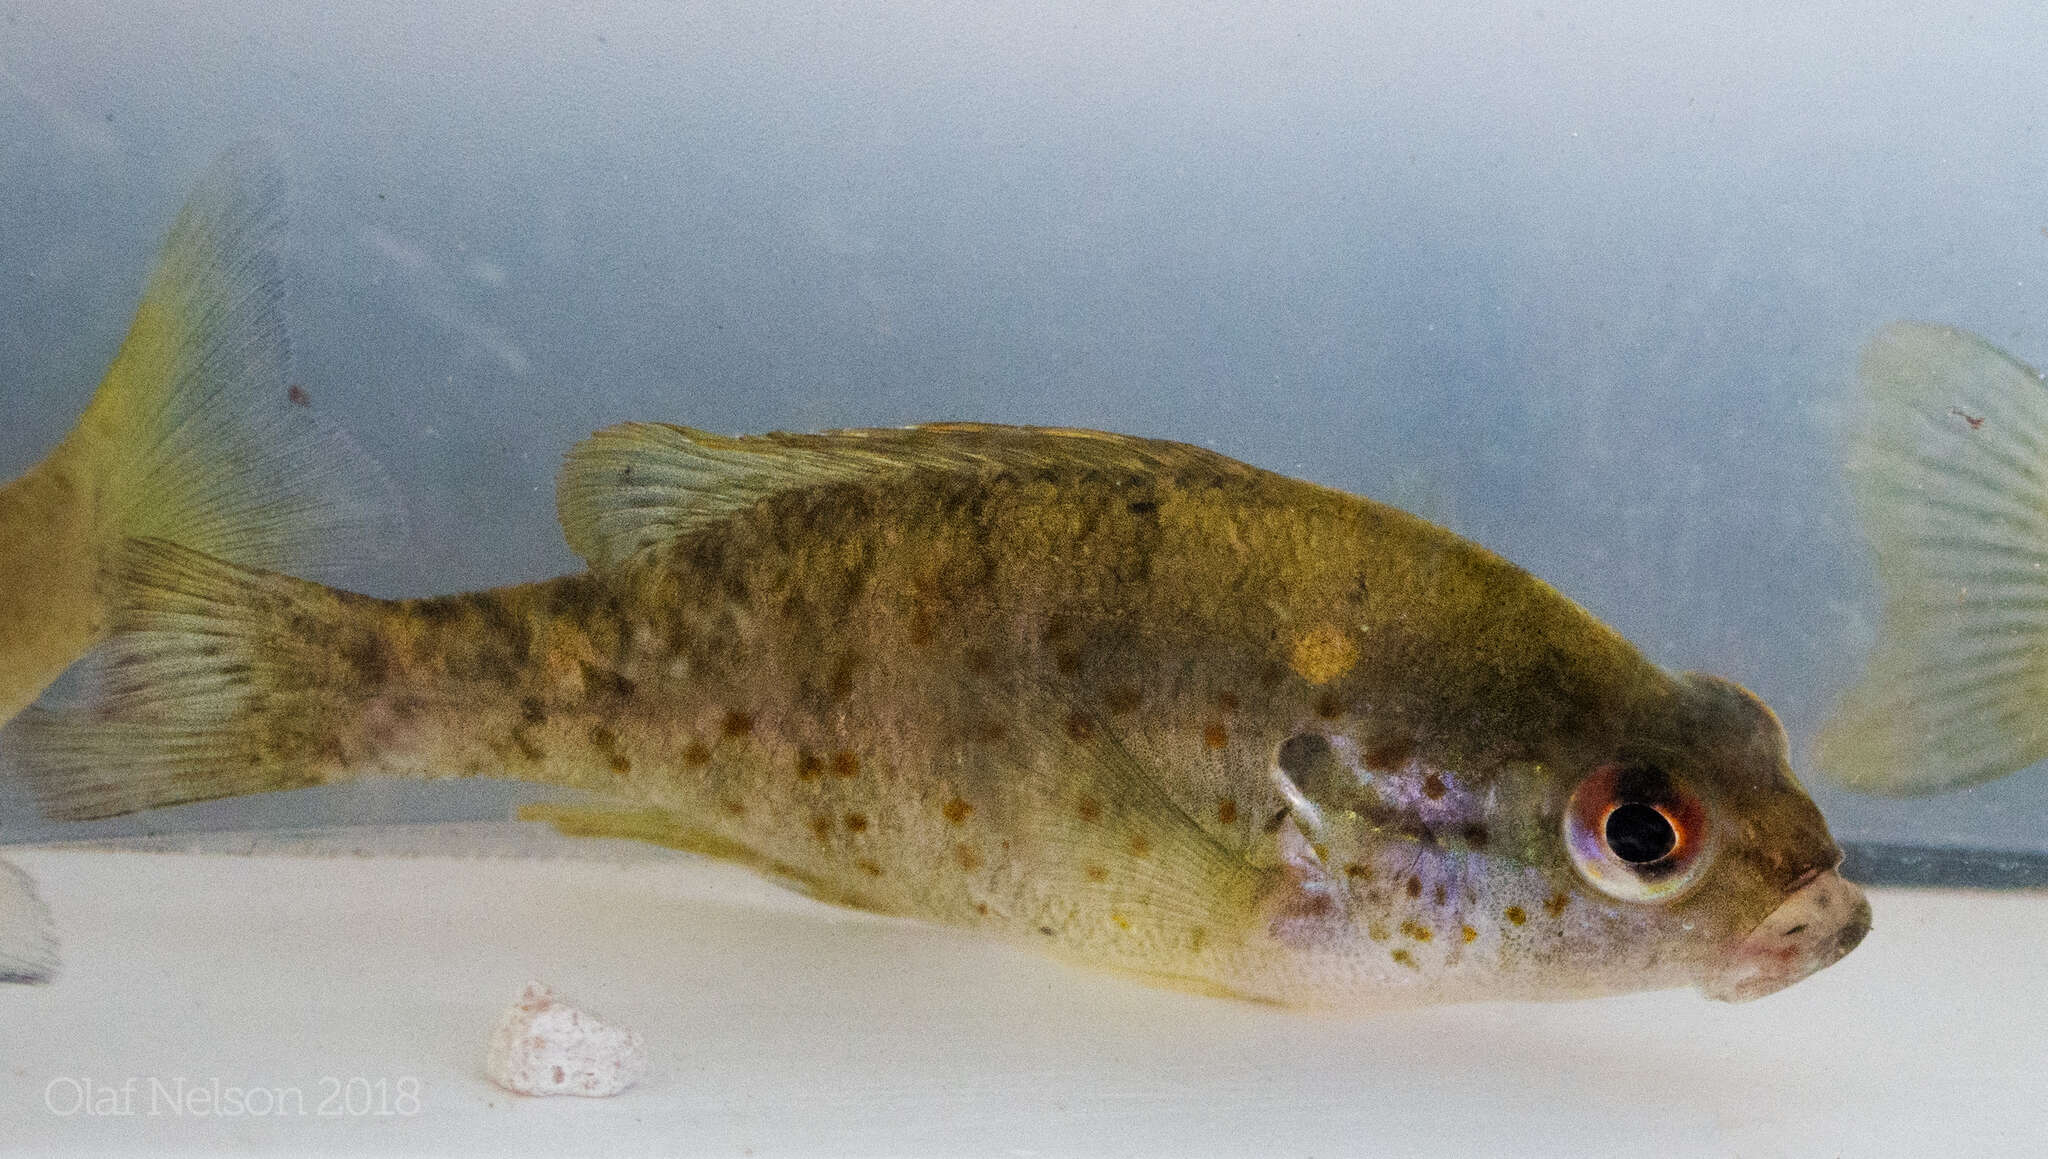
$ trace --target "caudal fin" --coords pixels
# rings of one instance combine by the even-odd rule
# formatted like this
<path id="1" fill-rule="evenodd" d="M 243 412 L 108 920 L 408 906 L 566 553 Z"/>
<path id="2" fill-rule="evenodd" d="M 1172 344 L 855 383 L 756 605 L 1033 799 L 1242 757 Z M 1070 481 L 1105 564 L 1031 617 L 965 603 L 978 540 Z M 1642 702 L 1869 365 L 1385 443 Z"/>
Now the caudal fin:
<path id="1" fill-rule="evenodd" d="M 102 502 L 112 518 L 102 525 L 107 536 L 162 538 L 249 566 L 307 573 L 389 552 L 403 533 L 400 507 L 388 479 L 345 433 L 311 409 L 309 395 L 290 381 L 280 256 L 282 180 L 266 148 L 251 142 L 224 153 L 206 172 L 173 225 L 125 341 L 80 423 L 80 436 L 89 439 Z"/>
<path id="2" fill-rule="evenodd" d="M 0 861 L 0 983 L 38 983 L 48 981 L 54 974 L 58 960 L 57 942 L 49 912 L 37 893 L 32 878 L 11 863 Z"/>
<path id="3" fill-rule="evenodd" d="M 384 661 L 374 627 L 384 603 L 277 574 L 239 567 L 164 540 L 129 540 L 122 551 L 115 573 L 123 594 L 111 635 L 89 662 L 86 700 L 60 709 L 30 708 L 0 738 L 0 755 L 13 767 L 47 817 L 90 820 L 154 807 L 319 784 L 342 767 L 359 732 L 362 689 Z"/>
<path id="4" fill-rule="evenodd" d="M 1865 349 L 1860 374 L 1869 407 L 1854 442 L 1849 468 L 1865 527 L 1874 548 L 1883 592 L 1883 611 L 1874 653 L 1863 681 L 1849 692 L 1818 738 L 1816 758 L 1824 773 L 1851 789 L 1895 795 L 1927 793 L 1997 778 L 2048 756 L 2048 389 L 2039 373 L 1966 331 L 1899 322 L 1881 331 Z"/>

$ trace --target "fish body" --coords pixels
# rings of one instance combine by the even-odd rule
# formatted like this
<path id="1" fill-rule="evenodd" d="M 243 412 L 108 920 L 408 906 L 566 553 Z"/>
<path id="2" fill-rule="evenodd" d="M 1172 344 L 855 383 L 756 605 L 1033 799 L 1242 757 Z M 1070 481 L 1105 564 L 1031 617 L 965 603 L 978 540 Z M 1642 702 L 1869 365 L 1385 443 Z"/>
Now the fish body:
<path id="1" fill-rule="evenodd" d="M 40 463 L 0 488 L 0 726 L 11 720 L 107 633 L 120 595 L 112 566 L 129 537 L 155 537 L 245 564 L 302 568 L 361 555 L 397 533 L 397 505 L 382 475 L 345 437 L 289 394 L 278 259 L 280 181 L 264 148 L 252 144 L 227 152 L 203 177 L 173 226 L 115 361 L 73 429 Z M 0 980 L 39 980 L 55 957 L 47 919 L 24 874 L 0 873 Z"/>
<path id="2" fill-rule="evenodd" d="M 1196 990 L 1290 1004 L 1359 1008 L 1475 998 L 1553 998 L 1692 984 L 1729 999 L 1765 994 L 1837 959 L 1868 929 L 1868 904 L 1834 872 L 1840 854 L 1786 766 L 1782 730 L 1760 702 L 1723 680 L 1665 674 L 1569 600 L 1491 553 L 1403 512 L 1177 444 L 1080 431 L 963 426 L 730 439 L 676 427 L 632 423 L 597 434 L 571 454 L 558 491 L 565 529 L 591 570 L 542 583 L 413 601 L 373 600 L 145 540 L 128 549 L 108 683 L 92 710 L 35 716 L 13 746 L 47 810 L 72 817 L 371 775 L 512 777 L 587 790 L 597 803 L 536 811 L 571 833 L 629 836 L 733 858 L 839 904 L 981 930 L 1067 959 Z"/>
<path id="3" fill-rule="evenodd" d="M 1875 554 L 1883 607 L 1867 671 L 1841 702 L 1817 739 L 1816 763 L 1827 776 L 1852 789 L 1886 795 L 1921 795 L 1995 779 L 2048 758 L 2048 456 L 2048 390 L 2040 373 L 1976 335 L 1946 326 L 1901 322 L 1886 327 L 1864 347 L 1859 373 L 1863 402 L 1852 437 L 1848 474 Z"/>

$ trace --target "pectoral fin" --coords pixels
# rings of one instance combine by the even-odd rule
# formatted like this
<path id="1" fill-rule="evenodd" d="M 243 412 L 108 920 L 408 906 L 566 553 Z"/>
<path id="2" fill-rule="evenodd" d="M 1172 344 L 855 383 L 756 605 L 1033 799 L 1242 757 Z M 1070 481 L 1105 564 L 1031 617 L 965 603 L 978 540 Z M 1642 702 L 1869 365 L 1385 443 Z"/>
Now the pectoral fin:
<path id="1" fill-rule="evenodd" d="M 1263 874 L 1193 820 L 1119 740 L 1109 721 L 1077 709 L 1064 699 L 1045 693 L 1041 708 L 1019 716 L 1038 723 L 1038 735 L 1024 737 L 1016 751 L 1042 755 L 1031 765 L 1006 774 L 1016 791 L 1017 841 L 1032 843 L 1028 858 L 1036 891 L 1067 934 L 1114 939 L 1134 937 L 1198 952 L 1220 938 L 1235 937 L 1243 927 Z"/>

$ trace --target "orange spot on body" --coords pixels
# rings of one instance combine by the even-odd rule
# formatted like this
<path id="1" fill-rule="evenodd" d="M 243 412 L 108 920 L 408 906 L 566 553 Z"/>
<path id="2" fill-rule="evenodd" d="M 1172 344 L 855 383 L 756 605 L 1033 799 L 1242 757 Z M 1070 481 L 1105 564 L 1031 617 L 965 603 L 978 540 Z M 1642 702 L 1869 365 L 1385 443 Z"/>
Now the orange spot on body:
<path id="1" fill-rule="evenodd" d="M 747 811 L 741 802 L 729 800 L 722 802 L 723 811 L 732 817 L 743 817 Z"/>
<path id="2" fill-rule="evenodd" d="M 1202 927 L 1196 927 L 1191 931 L 1190 940 L 1190 951 L 1198 954 L 1204 949 L 1208 936 L 1208 931 Z"/>
<path id="3" fill-rule="evenodd" d="M 812 818 L 810 825 L 814 838 L 821 843 L 829 841 L 833 831 L 833 826 L 830 818 L 820 815 Z"/>
<path id="4" fill-rule="evenodd" d="M 1410 876 L 1406 882 L 1405 889 L 1408 897 L 1415 899 L 1420 897 L 1422 886 L 1418 877 Z"/>
<path id="5" fill-rule="evenodd" d="M 820 775 L 823 770 L 823 759 L 806 749 L 801 749 L 798 754 L 797 761 L 797 777 L 804 780 L 812 779 Z"/>
<path id="6" fill-rule="evenodd" d="M 856 862 L 857 867 L 871 877 L 879 877 L 883 875 L 883 869 L 877 862 L 872 859 L 863 858 Z"/>
<path id="7" fill-rule="evenodd" d="M 1412 920 L 1405 920 L 1400 927 L 1402 933 L 1413 940 L 1421 942 L 1429 942 L 1433 936 L 1433 931 Z"/>
<path id="8" fill-rule="evenodd" d="M 1090 865 L 1085 868 L 1085 876 L 1092 882 L 1105 882 L 1109 874 L 1107 868 L 1100 865 Z"/>
<path id="9" fill-rule="evenodd" d="M 288 400 L 294 405 L 304 407 L 310 405 L 310 395 L 300 384 L 290 384 L 287 393 Z"/>
<path id="10" fill-rule="evenodd" d="M 865 815 L 857 813 L 849 813 L 843 818 L 846 828 L 850 831 L 856 833 L 865 832 L 869 826 L 869 820 Z"/>
<path id="11" fill-rule="evenodd" d="M 985 903 L 977 903 L 975 908 L 978 915 L 985 916 L 989 915 L 989 906 Z"/>
<path id="12" fill-rule="evenodd" d="M 1374 871 L 1369 867 L 1357 862 L 1351 862 L 1344 867 L 1347 877 L 1362 884 L 1371 882 L 1375 876 Z"/>
<path id="13" fill-rule="evenodd" d="M 984 863 L 983 857 L 977 848 L 969 844 L 962 843 L 954 845 L 952 852 L 955 860 L 962 870 L 972 872 L 980 868 Z"/>
<path id="14" fill-rule="evenodd" d="M 1474 928 L 1468 925 L 1461 926 L 1461 938 L 1463 942 L 1468 944 L 1476 940 L 1478 933 Z"/>
<path id="15" fill-rule="evenodd" d="M 1094 722 L 1083 713 L 1076 711 L 1068 716 L 1065 727 L 1070 738 L 1077 741 L 1087 741 L 1094 736 L 1095 729 Z"/>
<path id="16" fill-rule="evenodd" d="M 1225 798 L 1220 801 L 1217 808 L 1217 814 L 1219 822 L 1226 825 L 1235 823 L 1238 817 L 1238 807 L 1236 802 L 1232 799 Z"/>
<path id="17" fill-rule="evenodd" d="M 1313 685 L 1324 685 L 1341 677 L 1355 666 L 1359 656 L 1358 646 L 1344 630 L 1333 624 L 1325 623 L 1314 626 L 1295 639 L 1290 654 L 1290 665 L 1296 673 Z"/>
<path id="18" fill-rule="evenodd" d="M 849 778 L 858 774 L 860 765 L 857 755 L 847 750 L 841 750 L 832 755 L 831 770 L 836 777 Z"/>
<path id="19" fill-rule="evenodd" d="M 701 743 L 692 741 L 686 748 L 683 754 L 683 761 L 687 766 L 700 767 L 709 763 L 711 756 L 709 749 Z"/>
<path id="20" fill-rule="evenodd" d="M 1512 924 L 1518 926 L 1523 925 L 1527 920 L 1525 911 L 1519 906 L 1508 906 L 1504 912 L 1504 917 Z"/>
<path id="21" fill-rule="evenodd" d="M 1553 919 L 1560 917 L 1568 905 L 1569 899 L 1568 895 L 1562 892 L 1557 892 L 1547 899 L 1544 906 L 1547 916 Z"/>
<path id="22" fill-rule="evenodd" d="M 1441 776 L 1434 771 L 1425 776 L 1423 783 L 1422 790 L 1425 796 L 1432 801 L 1441 800 L 1447 792 L 1447 787 Z"/>
<path id="23" fill-rule="evenodd" d="M 1419 970 L 1419 966 L 1407 949 L 1403 948 L 1398 948 L 1391 951 L 1391 957 L 1393 961 L 1409 968 Z"/>
<path id="24" fill-rule="evenodd" d="M 1148 856 L 1151 850 L 1151 844 L 1148 838 L 1141 834 L 1131 836 L 1129 843 L 1129 849 L 1132 856 L 1140 858 Z"/>
<path id="25" fill-rule="evenodd" d="M 1205 727 L 1203 737 L 1205 747 L 1211 750 L 1217 750 L 1227 747 L 1229 739 L 1225 726 L 1219 722 L 1212 722 Z"/>
<path id="26" fill-rule="evenodd" d="M 962 798 L 954 797 L 946 803 L 942 810 L 943 815 L 948 822 L 957 825 L 964 823 L 973 811 L 973 806 Z"/>
<path id="27" fill-rule="evenodd" d="M 745 737 L 752 733 L 754 726 L 753 714 L 735 710 L 727 712 L 722 721 L 721 728 L 724 735 L 733 738 Z"/>
<path id="28" fill-rule="evenodd" d="M 1104 705 L 1112 714 L 1124 715 L 1136 710 L 1140 704 L 1143 697 L 1137 688 L 1130 686 L 1119 686 L 1109 690 L 1104 697 Z"/>
<path id="29" fill-rule="evenodd" d="M 1131 922 L 1125 916 L 1113 910 L 1110 916 L 1113 923 L 1123 930 L 1129 930 L 1131 927 Z"/>
<path id="30" fill-rule="evenodd" d="M 1101 813 L 1101 803 L 1094 798 L 1083 796 L 1077 804 L 1077 814 L 1082 821 L 1092 823 L 1099 820 Z"/>

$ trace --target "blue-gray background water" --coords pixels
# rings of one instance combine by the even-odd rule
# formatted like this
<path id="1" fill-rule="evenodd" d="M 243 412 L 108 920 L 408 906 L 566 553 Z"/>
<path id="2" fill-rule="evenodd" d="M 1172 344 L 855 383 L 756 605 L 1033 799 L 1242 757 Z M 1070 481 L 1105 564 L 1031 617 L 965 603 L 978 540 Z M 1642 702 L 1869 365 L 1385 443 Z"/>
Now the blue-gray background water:
<path id="1" fill-rule="evenodd" d="M 1870 646 L 1877 588 L 1841 471 L 1859 345 L 1896 317 L 1965 325 L 2031 359 L 2048 358 L 2048 162 L 2039 74 L 2048 16 L 2037 4 L 1515 4 L 931 5 L 355 6 L 0 4 L 0 478 L 23 470 L 59 439 L 110 362 L 164 229 L 211 156 L 252 134 L 277 143 L 292 184 L 289 274 L 297 381 L 389 468 L 408 500 L 413 536 L 400 556 L 359 570 L 353 585 L 380 595 L 425 594 L 536 579 L 576 568 L 553 519 L 552 479 L 561 452 L 590 430 L 623 419 L 667 419 L 731 433 L 956 419 L 1091 426 L 1182 440 L 1425 513 L 1546 577 L 1670 667 L 1710 669 L 1749 684 L 1780 711 L 1800 756 Z M 2038 770 L 1974 791 L 1912 802 L 1871 801 L 1812 784 L 1840 834 L 1851 838 L 2047 849 L 2048 784 Z M 193 807 L 131 828 L 503 814 L 503 789 L 383 787 Z M 9 836 L 49 833 L 2 797 Z"/>

